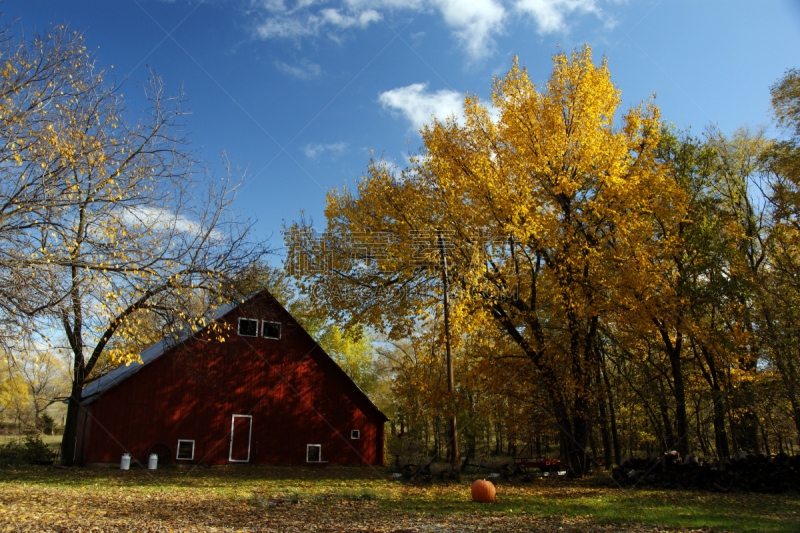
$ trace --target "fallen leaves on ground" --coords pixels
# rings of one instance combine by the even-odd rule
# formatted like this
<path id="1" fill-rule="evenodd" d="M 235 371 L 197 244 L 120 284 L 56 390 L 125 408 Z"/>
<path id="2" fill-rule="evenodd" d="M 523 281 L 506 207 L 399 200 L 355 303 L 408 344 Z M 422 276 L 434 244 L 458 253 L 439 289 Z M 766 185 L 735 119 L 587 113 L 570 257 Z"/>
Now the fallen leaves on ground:
<path id="1" fill-rule="evenodd" d="M 170 532 L 189 531 L 230 532 L 238 531 L 279 532 L 434 532 L 438 533 L 483 531 L 492 532 L 530 531 L 567 533 L 572 532 L 686 532 L 691 530 L 666 528 L 632 524 L 625 526 L 593 523 L 590 518 L 557 519 L 480 513 L 444 517 L 402 512 L 382 507 L 378 502 L 337 500 L 295 501 L 279 498 L 246 498 L 222 495 L 202 489 L 136 491 L 110 487 L 69 488 L 28 485 L 1 485 L 0 494 L 0 530 L 19 532 L 116 531 Z"/>

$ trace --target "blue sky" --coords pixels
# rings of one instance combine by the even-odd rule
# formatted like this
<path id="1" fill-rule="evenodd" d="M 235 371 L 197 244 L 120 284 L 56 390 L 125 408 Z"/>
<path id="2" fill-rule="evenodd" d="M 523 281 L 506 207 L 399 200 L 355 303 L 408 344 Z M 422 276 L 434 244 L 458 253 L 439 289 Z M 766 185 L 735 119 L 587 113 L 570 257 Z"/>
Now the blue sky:
<path id="1" fill-rule="evenodd" d="M 183 91 L 188 99 L 187 131 L 195 149 L 212 170 L 221 173 L 220 154 L 224 151 L 247 174 L 235 207 L 244 216 L 257 219 L 257 237 L 281 248 L 281 225 L 298 219 L 302 210 L 322 229 L 326 192 L 362 176 L 373 154 L 401 165 L 422 145 L 418 130 L 432 113 L 440 117 L 459 112 L 465 91 L 488 100 L 493 76 L 505 75 L 515 54 L 540 84 L 550 76 L 553 54 L 591 45 L 596 62 L 607 56 L 613 80 L 621 90 L 625 109 L 655 94 L 664 119 L 700 134 L 711 123 L 726 131 L 769 123 L 769 88 L 788 68 L 800 66 L 800 3 L 793 1 L 730 1 L 474 0 L 346 0 L 342 2 L 318 0 L 173 0 L 3 0 L 0 5 L 6 23 L 15 18 L 26 34 L 46 31 L 51 24 L 65 23 L 82 34 L 98 65 L 125 82 L 123 93 L 134 111 L 142 108 L 141 88 L 151 69 L 163 77 L 168 95 Z"/>

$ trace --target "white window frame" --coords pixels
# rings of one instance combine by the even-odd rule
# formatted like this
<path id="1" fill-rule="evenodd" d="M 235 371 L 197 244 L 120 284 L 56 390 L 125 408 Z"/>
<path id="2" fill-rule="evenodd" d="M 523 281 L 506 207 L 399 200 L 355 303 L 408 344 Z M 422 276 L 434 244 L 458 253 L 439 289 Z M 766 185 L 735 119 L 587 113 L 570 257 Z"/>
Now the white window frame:
<path id="1" fill-rule="evenodd" d="M 306 461 L 308 463 L 320 463 L 324 461 L 322 461 L 321 444 L 307 444 L 307 448 Z M 309 455 L 310 449 L 313 447 L 318 447 L 319 449 L 319 460 L 315 461 L 313 461 L 309 460 Z"/>
<path id="2" fill-rule="evenodd" d="M 195 440 L 183 439 L 179 439 L 176 449 L 176 455 L 175 459 L 181 461 L 187 460 L 189 461 L 193 460 L 194 453 L 195 449 Z M 191 443 L 191 452 L 190 457 L 179 457 L 180 449 L 182 443 Z"/>
<path id="3" fill-rule="evenodd" d="M 238 328 L 237 332 L 239 336 L 246 337 L 259 337 L 259 321 L 258 319 L 243 317 L 239 317 L 238 322 Z M 241 326 L 243 321 L 249 321 L 256 322 L 256 335 L 247 335 L 243 334 Z"/>
<path id="4" fill-rule="evenodd" d="M 233 414 L 231 421 L 230 443 L 229 454 L 229 462 L 245 463 L 249 462 L 252 436 L 252 415 L 237 414 Z M 247 458 L 243 460 L 239 459 L 234 460 L 232 456 L 234 441 L 234 436 L 235 422 L 237 417 L 240 418 L 248 418 L 250 421 L 249 425 L 247 451 Z"/>
<path id="5" fill-rule="evenodd" d="M 351 433 L 350 438 L 353 440 L 360 440 L 360 430 L 356 429 L 351 429 Z"/>
<path id="6" fill-rule="evenodd" d="M 262 320 L 261 331 L 262 337 L 266 339 L 280 340 L 282 331 L 282 324 L 279 322 L 264 320 Z M 277 325 L 278 331 L 278 337 L 270 337 L 266 336 L 265 331 L 265 327 L 267 323 Z"/>

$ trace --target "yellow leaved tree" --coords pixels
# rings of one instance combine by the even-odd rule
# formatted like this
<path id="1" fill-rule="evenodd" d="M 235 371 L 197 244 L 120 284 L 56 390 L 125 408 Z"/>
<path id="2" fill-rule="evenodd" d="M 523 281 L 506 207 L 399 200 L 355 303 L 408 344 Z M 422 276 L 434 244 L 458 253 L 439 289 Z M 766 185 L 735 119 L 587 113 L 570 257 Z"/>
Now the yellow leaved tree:
<path id="1" fill-rule="evenodd" d="M 605 62 L 595 66 L 588 46 L 569 55 L 555 55 L 552 76 L 539 90 L 516 60 L 507 75 L 495 80 L 492 98 L 493 113 L 474 96 L 466 96 L 463 118 L 434 119 L 423 131 L 424 148 L 403 173 L 392 173 L 383 163 L 374 161 L 354 192 L 347 189 L 328 195 L 326 232 L 314 233 L 308 223 L 295 223 L 287 232 L 288 260 L 300 284 L 342 320 L 365 323 L 399 338 L 411 331 L 419 316 L 430 316 L 441 301 L 440 255 L 446 253 L 451 292 L 451 318 L 454 338 L 491 339 L 498 330 L 527 358 L 507 379 L 535 380 L 550 398 L 547 408 L 561 431 L 561 450 L 578 476 L 586 471 L 587 422 L 591 405 L 593 369 L 599 364 L 595 346 L 600 325 L 620 320 L 661 288 L 667 275 L 659 269 L 660 259 L 677 243 L 666 227 L 655 222 L 683 212 L 683 192 L 655 159 L 660 133 L 658 109 L 649 102 L 625 112 L 618 127 L 614 123 L 620 100 Z"/>

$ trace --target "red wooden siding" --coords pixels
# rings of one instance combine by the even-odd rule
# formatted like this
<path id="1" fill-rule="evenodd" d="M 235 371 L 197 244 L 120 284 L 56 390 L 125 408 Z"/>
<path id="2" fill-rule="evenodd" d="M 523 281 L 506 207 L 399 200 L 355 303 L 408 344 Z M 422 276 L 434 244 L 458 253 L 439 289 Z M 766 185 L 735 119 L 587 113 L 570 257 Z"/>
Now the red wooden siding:
<path id="1" fill-rule="evenodd" d="M 178 440 L 195 440 L 193 463 L 226 464 L 230 457 L 259 464 L 306 464 L 306 444 L 322 444 L 322 461 L 337 464 L 383 464 L 383 415 L 270 295 L 263 293 L 221 319 L 233 332 L 225 343 L 193 338 L 171 349 L 91 403 L 92 412 L 84 463 L 116 463 L 125 451 L 146 464 L 147 448 L 156 443 L 168 444 L 175 456 Z M 238 317 L 280 322 L 283 326 L 280 340 L 236 336 Z M 237 419 L 232 450 L 230 436 L 234 414 L 251 416 Z M 360 439 L 351 439 L 352 429 L 360 430 Z"/>

